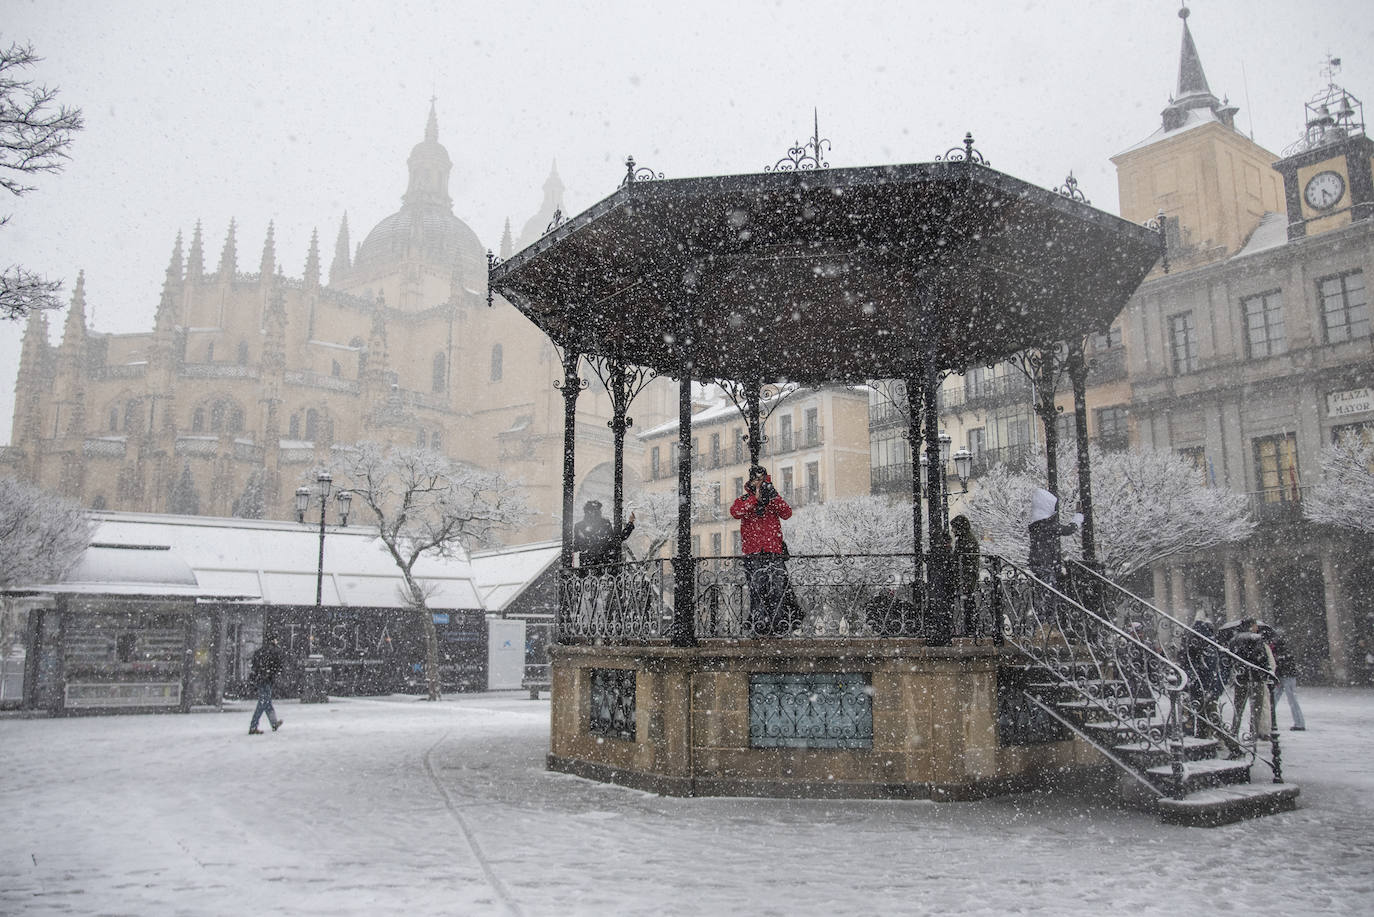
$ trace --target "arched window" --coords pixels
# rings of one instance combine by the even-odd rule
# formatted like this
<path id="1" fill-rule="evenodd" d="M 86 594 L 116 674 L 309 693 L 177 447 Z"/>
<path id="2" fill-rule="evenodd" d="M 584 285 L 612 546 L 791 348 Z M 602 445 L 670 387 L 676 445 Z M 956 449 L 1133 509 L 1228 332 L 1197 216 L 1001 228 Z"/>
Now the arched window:
<path id="1" fill-rule="evenodd" d="M 191 426 L 192 433 L 199 433 L 203 432 L 205 424 L 205 416 L 203 408 L 196 407 L 193 412 Z"/>
<path id="2" fill-rule="evenodd" d="M 448 359 L 441 353 L 435 353 L 434 358 L 434 368 L 429 377 L 429 389 L 437 395 L 442 394 L 444 390 L 444 380 L 448 373 Z"/>
<path id="3" fill-rule="evenodd" d="M 299 440 L 300 436 L 300 414 L 294 414 L 290 417 L 289 424 L 288 438 L 294 440 Z"/>
<path id="4" fill-rule="evenodd" d="M 503 352 L 502 345 L 498 343 L 493 345 L 491 352 L 490 369 L 490 381 L 494 382 L 501 381 L 503 372 Z"/>
<path id="5" fill-rule="evenodd" d="M 212 433 L 219 433 L 223 431 L 225 423 L 227 410 L 227 403 L 222 400 L 218 400 L 212 403 L 210 413 L 210 429 Z"/>
<path id="6" fill-rule="evenodd" d="M 314 442 L 319 431 L 319 413 L 314 409 L 308 409 L 306 413 L 305 430 L 305 440 Z"/>
<path id="7" fill-rule="evenodd" d="M 108 431 L 112 433 L 118 432 L 119 425 L 118 422 L 118 408 L 111 408 L 109 412 L 108 421 Z"/>
<path id="8" fill-rule="evenodd" d="M 441 448 L 441 435 L 439 431 L 435 431 L 431 433 L 430 440 L 430 448 L 438 452 Z"/>

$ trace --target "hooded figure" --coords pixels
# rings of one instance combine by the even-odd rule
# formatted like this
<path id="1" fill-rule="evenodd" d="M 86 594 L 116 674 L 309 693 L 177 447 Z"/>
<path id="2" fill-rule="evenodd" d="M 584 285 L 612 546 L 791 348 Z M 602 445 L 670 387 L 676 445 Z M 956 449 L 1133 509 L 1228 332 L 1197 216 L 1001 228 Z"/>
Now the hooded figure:
<path id="1" fill-rule="evenodd" d="M 1028 565 L 1033 575 L 1051 585 L 1057 585 L 1061 558 L 1059 538 L 1076 533 L 1079 527 L 1073 523 L 1061 524 L 1056 514 L 1058 499 L 1054 494 L 1042 488 L 1036 488 L 1031 495 L 1032 506 L 1030 523 L 1028 527 L 1030 545 Z"/>
<path id="2" fill-rule="evenodd" d="M 573 550 L 580 553 L 580 566 L 587 567 L 612 563 L 618 560 L 617 545 L 611 521 L 602 515 L 602 505 L 600 501 L 592 500 L 585 503 L 583 520 L 575 525 Z M 635 515 L 632 511 L 620 535 L 620 543 L 631 536 L 635 526 Z"/>

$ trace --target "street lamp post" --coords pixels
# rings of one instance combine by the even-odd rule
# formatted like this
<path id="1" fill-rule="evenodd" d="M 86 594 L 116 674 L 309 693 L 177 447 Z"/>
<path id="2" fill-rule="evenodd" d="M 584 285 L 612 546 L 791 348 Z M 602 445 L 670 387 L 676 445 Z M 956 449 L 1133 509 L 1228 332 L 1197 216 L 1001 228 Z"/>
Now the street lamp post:
<path id="1" fill-rule="evenodd" d="M 940 460 L 940 473 L 947 478 L 949 473 L 949 464 L 952 458 L 955 472 L 963 488 L 956 495 L 966 494 L 968 482 L 971 475 L 972 453 L 962 447 L 951 455 L 950 448 L 953 440 L 948 434 L 942 431 L 938 436 Z M 941 486 L 942 533 L 947 539 L 949 535 L 949 507 L 948 502 L 949 488 Z M 925 492 L 929 477 L 929 465 L 927 457 L 923 453 L 919 459 L 921 488 Z"/>
<path id="2" fill-rule="evenodd" d="M 317 572 L 316 608 L 322 607 L 322 587 L 327 505 L 332 483 L 332 475 L 326 471 L 322 471 L 317 474 L 317 492 L 320 505 L 319 530 L 319 544 Z M 298 522 L 303 523 L 313 497 L 311 489 L 307 487 L 301 487 L 296 490 L 296 506 Z M 342 489 L 336 495 L 341 527 L 346 527 L 352 496 L 351 492 Z"/>

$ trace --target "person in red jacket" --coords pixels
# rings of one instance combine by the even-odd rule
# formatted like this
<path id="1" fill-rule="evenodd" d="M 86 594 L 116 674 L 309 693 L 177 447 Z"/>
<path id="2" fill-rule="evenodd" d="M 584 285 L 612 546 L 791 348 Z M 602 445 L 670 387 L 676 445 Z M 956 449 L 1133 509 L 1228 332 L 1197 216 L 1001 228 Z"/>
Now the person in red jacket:
<path id="1" fill-rule="evenodd" d="M 788 586 L 785 565 L 785 551 L 780 522 L 791 517 L 792 509 L 774 487 L 764 467 L 755 465 L 750 467 L 750 477 L 744 493 L 730 507 L 731 516 L 740 521 L 742 558 L 750 593 L 750 621 L 756 636 L 772 636 L 788 632 L 791 622 L 785 621 Z"/>

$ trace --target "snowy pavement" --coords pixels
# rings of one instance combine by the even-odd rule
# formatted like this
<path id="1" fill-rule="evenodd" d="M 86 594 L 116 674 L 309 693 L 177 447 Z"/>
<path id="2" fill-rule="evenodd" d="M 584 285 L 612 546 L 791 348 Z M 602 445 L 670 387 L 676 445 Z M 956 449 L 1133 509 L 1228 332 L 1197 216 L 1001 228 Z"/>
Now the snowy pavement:
<path id="1" fill-rule="evenodd" d="M 511 694 L 461 695 L 431 705 L 413 698 L 337 699 L 328 705 L 281 704 L 282 732 L 247 736 L 248 708 L 227 713 L 0 721 L 0 914 L 156 915 L 797 914 L 1368 914 L 1374 906 L 1374 690 L 1302 688 L 1308 733 L 1283 732 L 1286 777 L 1302 786 L 1299 811 L 1212 830 L 1174 827 L 1079 792 L 1045 792 L 972 803 L 665 798 L 545 772 L 549 703 Z"/>

